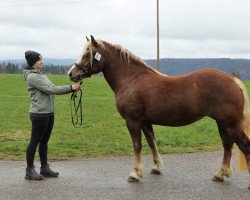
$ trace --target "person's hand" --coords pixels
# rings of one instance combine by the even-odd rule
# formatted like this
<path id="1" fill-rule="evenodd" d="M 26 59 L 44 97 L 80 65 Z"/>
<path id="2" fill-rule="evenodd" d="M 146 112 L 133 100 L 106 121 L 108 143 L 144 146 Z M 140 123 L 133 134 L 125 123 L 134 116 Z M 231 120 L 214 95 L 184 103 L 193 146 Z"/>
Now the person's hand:
<path id="1" fill-rule="evenodd" d="M 80 89 L 80 84 L 79 83 L 75 83 L 70 86 L 72 86 L 72 90 L 78 92 Z"/>

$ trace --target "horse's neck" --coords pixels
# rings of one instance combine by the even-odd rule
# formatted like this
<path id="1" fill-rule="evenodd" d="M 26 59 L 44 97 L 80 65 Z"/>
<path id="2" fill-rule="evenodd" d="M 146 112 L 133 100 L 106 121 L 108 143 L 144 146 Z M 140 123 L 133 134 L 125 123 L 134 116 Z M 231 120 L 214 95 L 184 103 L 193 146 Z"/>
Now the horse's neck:
<path id="1" fill-rule="evenodd" d="M 105 78 L 108 83 L 114 92 L 115 93 L 120 89 L 126 86 L 129 82 L 139 71 L 137 70 L 141 70 L 140 67 L 141 66 L 133 66 L 136 64 L 132 63 L 128 64 L 127 62 L 121 61 L 120 60 L 117 62 L 112 62 L 105 65 L 103 72 Z"/>

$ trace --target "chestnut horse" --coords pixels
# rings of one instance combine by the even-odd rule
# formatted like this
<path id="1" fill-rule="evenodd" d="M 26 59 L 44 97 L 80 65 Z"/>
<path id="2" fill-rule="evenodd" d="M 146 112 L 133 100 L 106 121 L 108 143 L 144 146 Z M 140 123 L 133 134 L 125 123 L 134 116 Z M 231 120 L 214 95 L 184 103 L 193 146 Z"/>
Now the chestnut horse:
<path id="1" fill-rule="evenodd" d="M 114 92 L 115 96 L 117 109 L 126 122 L 127 127 L 131 136 L 133 144 L 135 156 L 135 166 L 129 176 L 128 181 L 137 181 L 143 177 L 143 169 L 141 161 L 141 153 L 142 145 L 141 132 L 142 130 L 152 151 L 154 164 L 151 173 L 156 174 L 161 174 L 163 163 L 157 149 L 152 124 L 168 126 L 182 126 L 190 124 L 206 116 L 213 118 L 216 121 L 224 149 L 224 155 L 221 167 L 215 174 L 213 180 L 218 181 L 223 181 L 224 176 L 230 177 L 232 173 L 230 163 L 233 144 L 235 143 L 243 153 L 245 157 L 243 161 L 247 164 L 248 171 L 250 172 L 250 110 L 248 97 L 246 89 L 240 80 L 222 71 L 211 69 L 206 69 L 179 76 L 169 76 L 161 74 L 150 67 L 144 62 L 122 46 L 118 45 L 114 45 L 101 40 L 95 40 L 92 35 L 90 41 L 87 37 L 87 42 L 82 55 L 78 61 L 73 65 L 68 74 L 72 81 L 77 82 L 82 79 L 98 73 L 102 72 L 106 80 Z"/>

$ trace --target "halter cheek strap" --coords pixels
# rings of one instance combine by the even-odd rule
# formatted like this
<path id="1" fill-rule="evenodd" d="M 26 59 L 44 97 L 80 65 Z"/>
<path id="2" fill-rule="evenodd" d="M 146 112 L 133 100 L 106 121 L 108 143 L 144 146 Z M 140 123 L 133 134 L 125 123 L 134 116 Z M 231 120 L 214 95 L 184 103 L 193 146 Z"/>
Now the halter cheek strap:
<path id="1" fill-rule="evenodd" d="M 76 66 L 81 70 L 84 72 L 84 77 L 91 77 L 91 75 L 89 73 L 89 68 L 91 67 L 89 67 L 86 69 L 80 66 L 79 64 L 75 63 L 75 67 Z"/>
<path id="2" fill-rule="evenodd" d="M 84 72 L 84 77 L 91 77 L 92 74 L 89 73 L 91 66 L 89 66 L 86 68 L 80 66 L 79 64 L 75 63 L 75 67 L 76 66 Z M 101 57 L 102 57 L 100 53 L 96 52 L 93 53 L 95 53 L 94 58 L 94 60 L 92 62 L 93 64 L 96 63 L 97 71 L 99 67 L 98 68 L 98 63 L 101 59 Z"/>
<path id="3" fill-rule="evenodd" d="M 93 59 L 93 64 L 96 63 L 96 65 L 97 71 L 99 68 L 98 62 L 101 60 L 101 56 L 102 57 L 100 53 L 96 52 L 95 51 L 94 61 Z"/>

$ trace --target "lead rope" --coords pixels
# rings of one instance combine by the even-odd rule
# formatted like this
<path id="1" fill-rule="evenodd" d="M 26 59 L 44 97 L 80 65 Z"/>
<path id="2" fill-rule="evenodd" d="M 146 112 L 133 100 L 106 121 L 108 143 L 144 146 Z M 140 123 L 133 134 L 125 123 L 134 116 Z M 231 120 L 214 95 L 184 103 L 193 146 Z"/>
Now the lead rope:
<path id="1" fill-rule="evenodd" d="M 72 123 L 75 128 L 77 128 L 81 127 L 83 118 L 82 107 L 82 90 L 80 89 L 79 95 L 80 94 L 79 98 L 78 98 L 77 93 L 78 92 L 72 92 L 71 98 L 70 101 L 71 113 L 71 117 Z M 82 85 L 82 81 L 81 80 L 80 85 Z M 77 100 L 75 99 L 79 99 L 77 103 Z"/>

